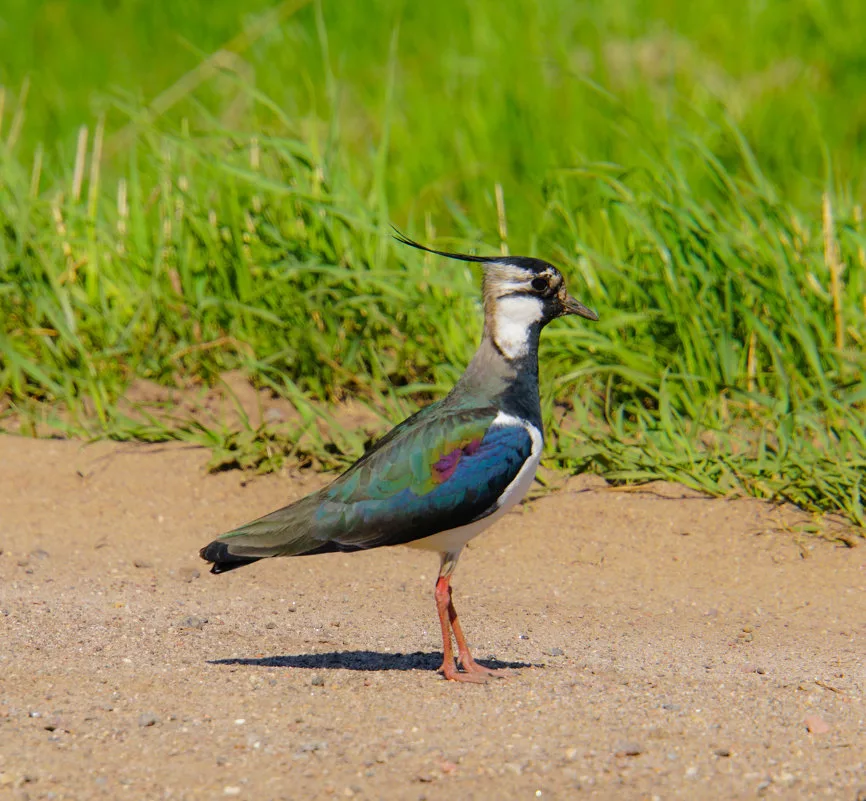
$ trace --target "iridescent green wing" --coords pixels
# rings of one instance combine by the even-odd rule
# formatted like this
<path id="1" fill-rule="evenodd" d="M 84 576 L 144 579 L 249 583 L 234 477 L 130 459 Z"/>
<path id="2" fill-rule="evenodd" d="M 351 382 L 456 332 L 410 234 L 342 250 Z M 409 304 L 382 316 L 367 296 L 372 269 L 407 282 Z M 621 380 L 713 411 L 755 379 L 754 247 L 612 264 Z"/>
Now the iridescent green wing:
<path id="1" fill-rule="evenodd" d="M 532 442 L 526 428 L 516 422 L 494 425 L 497 415 L 496 408 L 448 409 L 433 405 L 401 424 L 332 484 L 294 504 L 220 537 L 234 554 L 253 557 L 357 550 L 405 543 L 468 524 L 491 513 L 531 453 Z"/>

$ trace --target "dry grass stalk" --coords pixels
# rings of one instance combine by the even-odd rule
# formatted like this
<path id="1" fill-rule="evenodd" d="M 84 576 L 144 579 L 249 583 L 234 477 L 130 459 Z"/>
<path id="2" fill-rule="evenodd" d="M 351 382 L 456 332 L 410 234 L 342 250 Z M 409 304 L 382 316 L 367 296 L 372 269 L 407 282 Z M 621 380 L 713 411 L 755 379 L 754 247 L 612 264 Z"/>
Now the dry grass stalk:
<path id="1" fill-rule="evenodd" d="M 129 216 L 128 191 L 126 179 L 121 178 L 118 183 L 117 194 L 117 212 L 118 214 L 117 227 L 118 234 L 120 238 L 117 247 L 118 252 L 122 254 L 125 250 L 124 240 L 127 230 L 127 221 Z"/>
<path id="2" fill-rule="evenodd" d="M 73 174 L 72 187 L 72 198 L 76 204 L 80 199 L 85 166 L 88 135 L 88 131 L 87 126 L 82 126 L 79 130 L 77 142 L 76 155 Z"/>
<path id="3" fill-rule="evenodd" d="M 747 390 L 750 395 L 755 392 L 756 387 L 757 365 L 757 353 L 756 332 L 752 330 L 749 336 L 749 343 L 747 357 Z M 754 411 L 758 408 L 754 401 L 750 399 L 748 404 L 750 411 Z"/>
<path id="4" fill-rule="evenodd" d="M 34 199 L 38 196 L 42 170 L 43 156 L 43 148 L 41 144 L 35 148 L 33 168 L 31 173 L 30 192 L 30 197 Z"/>
<path id="5" fill-rule="evenodd" d="M 860 236 L 862 234 L 863 212 L 862 206 L 858 204 L 854 208 L 855 229 Z M 858 247 L 858 261 L 861 267 L 862 268 L 866 269 L 866 249 L 861 243 Z"/>
<path id="6" fill-rule="evenodd" d="M 261 163 L 261 149 L 258 137 L 255 136 L 251 138 L 250 147 L 250 169 L 256 172 L 260 171 Z M 262 204 L 261 196 L 257 193 L 253 195 L 251 203 L 254 211 L 257 214 L 261 212 Z"/>
<path id="7" fill-rule="evenodd" d="M 88 212 L 90 218 L 95 220 L 99 193 L 100 170 L 101 166 L 105 120 L 104 115 L 101 115 L 98 120 L 94 132 L 93 146 L 91 157 L 89 179 Z"/>
<path id="8" fill-rule="evenodd" d="M 500 237 L 500 247 L 502 255 L 509 255 L 509 251 L 507 243 L 508 235 L 506 214 L 504 196 L 502 186 L 498 181 L 495 185 L 495 198 L 497 210 L 498 225 L 498 229 Z"/>
<path id="9" fill-rule="evenodd" d="M 6 144 L 8 150 L 12 150 L 16 143 L 23 127 L 25 113 L 24 111 L 27 97 L 29 93 L 30 81 L 28 76 L 23 81 L 16 106 Z"/>
<path id="10" fill-rule="evenodd" d="M 841 276 L 844 268 L 840 261 L 838 244 L 835 237 L 832 207 L 829 193 L 825 192 L 823 196 L 823 224 L 824 246 L 824 258 L 830 274 L 835 330 L 835 344 L 837 349 L 841 350 L 844 346 L 844 325 L 842 309 L 842 287 Z"/>
<path id="11" fill-rule="evenodd" d="M 67 268 L 60 276 L 58 280 L 62 284 L 68 282 L 74 282 L 76 275 L 76 269 L 73 258 L 71 245 L 69 241 L 67 227 L 63 217 L 62 208 L 64 200 L 62 193 L 58 193 L 53 200 L 51 206 L 52 215 L 55 225 L 55 229 L 60 240 L 61 245 L 61 249 L 65 257 Z"/>
<path id="12" fill-rule="evenodd" d="M 854 213 L 855 225 L 858 235 L 862 235 L 863 213 L 862 205 L 857 204 L 854 208 Z M 866 270 L 866 249 L 861 243 L 858 247 L 858 261 L 861 269 Z M 866 314 L 866 293 L 863 294 L 862 301 L 862 306 L 864 314 Z"/>

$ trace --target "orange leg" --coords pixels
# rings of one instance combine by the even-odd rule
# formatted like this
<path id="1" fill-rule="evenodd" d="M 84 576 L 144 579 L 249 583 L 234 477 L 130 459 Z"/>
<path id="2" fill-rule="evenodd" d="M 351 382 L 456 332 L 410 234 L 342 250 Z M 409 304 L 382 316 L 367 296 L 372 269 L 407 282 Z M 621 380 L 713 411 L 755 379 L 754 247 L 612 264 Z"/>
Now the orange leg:
<path id="1" fill-rule="evenodd" d="M 435 597 L 443 638 L 443 663 L 439 670 L 447 680 L 480 683 L 485 681 L 490 677 L 507 677 L 508 672 L 489 669 L 476 663 L 472 657 L 465 639 L 452 599 L 452 589 L 450 585 L 450 575 L 441 575 L 437 581 L 435 591 Z M 458 652 L 458 660 L 464 672 L 458 671 L 455 664 L 451 638 L 452 629 L 457 644 Z"/>

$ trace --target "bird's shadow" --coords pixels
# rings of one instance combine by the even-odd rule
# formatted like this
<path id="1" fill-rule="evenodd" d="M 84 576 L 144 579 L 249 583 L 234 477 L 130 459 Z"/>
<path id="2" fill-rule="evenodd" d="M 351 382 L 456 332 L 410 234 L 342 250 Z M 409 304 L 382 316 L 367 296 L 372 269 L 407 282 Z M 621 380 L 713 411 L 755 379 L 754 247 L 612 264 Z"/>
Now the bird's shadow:
<path id="1" fill-rule="evenodd" d="M 437 670 L 442 662 L 442 654 L 435 652 L 392 653 L 363 650 L 358 651 L 340 651 L 310 654 L 285 655 L 256 658 L 228 658 L 207 661 L 213 665 L 235 665 L 265 667 L 310 669 L 337 669 L 374 672 L 381 671 Z M 496 659 L 479 659 L 477 663 L 492 669 L 515 669 L 542 666 L 523 662 L 508 662 Z"/>

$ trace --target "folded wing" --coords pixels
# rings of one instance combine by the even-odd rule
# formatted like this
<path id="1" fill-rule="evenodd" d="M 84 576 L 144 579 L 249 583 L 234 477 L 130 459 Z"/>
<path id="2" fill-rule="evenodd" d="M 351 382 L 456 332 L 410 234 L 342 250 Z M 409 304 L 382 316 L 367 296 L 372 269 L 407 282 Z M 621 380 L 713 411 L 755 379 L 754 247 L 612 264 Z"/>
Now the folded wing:
<path id="1" fill-rule="evenodd" d="M 499 498 L 516 476 L 533 449 L 531 438 L 523 426 L 495 424 L 497 409 L 447 410 L 433 405 L 401 424 L 331 485 L 284 508 L 227 533 L 203 550 L 202 555 L 211 561 L 236 560 L 238 564 L 265 557 L 367 549 L 387 545 L 403 544 L 464 525 L 495 512 Z"/>

